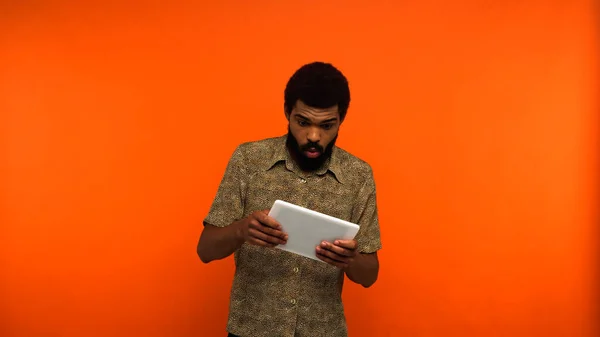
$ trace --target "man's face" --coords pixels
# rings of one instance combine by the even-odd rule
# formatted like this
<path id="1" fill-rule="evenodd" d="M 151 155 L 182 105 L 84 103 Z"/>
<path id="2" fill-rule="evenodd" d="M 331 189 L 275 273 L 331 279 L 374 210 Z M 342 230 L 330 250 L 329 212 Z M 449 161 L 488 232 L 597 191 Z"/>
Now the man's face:
<path id="1" fill-rule="evenodd" d="M 288 146 L 295 160 L 302 170 L 307 171 L 313 171 L 318 169 L 329 157 L 338 135 L 339 127 L 341 123 L 337 106 L 323 109 L 308 106 L 301 101 L 298 101 L 288 118 L 289 122 L 288 135 Z"/>

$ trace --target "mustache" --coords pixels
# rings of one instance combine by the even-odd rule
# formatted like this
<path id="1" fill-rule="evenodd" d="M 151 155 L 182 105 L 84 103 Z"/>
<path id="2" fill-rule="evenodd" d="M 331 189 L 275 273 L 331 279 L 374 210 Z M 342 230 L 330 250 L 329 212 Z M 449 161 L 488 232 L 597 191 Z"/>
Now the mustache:
<path id="1" fill-rule="evenodd" d="M 314 142 L 310 142 L 300 147 L 300 150 L 303 151 L 307 151 L 311 149 L 315 149 L 321 153 L 324 152 L 324 148 L 319 144 Z"/>

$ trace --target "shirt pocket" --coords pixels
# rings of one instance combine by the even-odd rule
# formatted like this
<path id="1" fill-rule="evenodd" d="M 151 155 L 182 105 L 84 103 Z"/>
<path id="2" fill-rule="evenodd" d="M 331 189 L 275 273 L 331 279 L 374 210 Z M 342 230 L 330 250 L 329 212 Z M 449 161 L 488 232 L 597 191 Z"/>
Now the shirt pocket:
<path id="1" fill-rule="evenodd" d="M 297 186 L 294 186 L 293 172 L 274 172 L 260 173 L 254 176 L 250 179 L 246 188 L 244 207 L 244 211 L 245 217 L 255 211 L 270 209 L 276 200 L 283 200 L 292 203 L 298 203 L 298 193 Z"/>
<path id="2" fill-rule="evenodd" d="M 351 220 L 354 201 L 354 196 L 350 193 L 332 192 L 324 189 L 318 190 L 311 191 L 311 192 L 308 198 L 308 208 L 327 215 L 347 221 Z"/>
<path id="3" fill-rule="evenodd" d="M 283 200 L 291 203 L 289 196 L 294 194 L 293 191 L 283 189 L 272 186 L 249 186 L 245 203 L 244 211 L 245 217 L 256 211 L 269 210 L 273 205 L 276 200 Z"/>

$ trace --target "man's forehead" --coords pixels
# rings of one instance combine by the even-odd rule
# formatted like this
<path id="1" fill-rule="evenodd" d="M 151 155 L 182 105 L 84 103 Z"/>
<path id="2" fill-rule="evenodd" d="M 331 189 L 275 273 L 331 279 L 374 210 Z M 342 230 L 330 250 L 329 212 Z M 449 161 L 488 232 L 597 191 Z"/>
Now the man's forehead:
<path id="1" fill-rule="evenodd" d="M 292 115 L 297 115 L 298 117 L 302 117 L 313 120 L 321 120 L 335 118 L 339 118 L 339 110 L 337 105 L 332 107 L 326 108 L 317 108 L 311 107 L 307 105 L 300 101 L 298 101 L 292 112 Z"/>

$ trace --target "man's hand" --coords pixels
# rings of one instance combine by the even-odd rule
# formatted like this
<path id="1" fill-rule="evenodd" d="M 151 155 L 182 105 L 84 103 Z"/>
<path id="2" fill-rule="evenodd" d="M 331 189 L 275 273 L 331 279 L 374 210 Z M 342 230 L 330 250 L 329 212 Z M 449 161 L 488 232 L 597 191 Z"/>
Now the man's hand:
<path id="1" fill-rule="evenodd" d="M 356 240 L 336 240 L 332 243 L 328 242 L 322 242 L 320 246 L 316 247 L 316 256 L 323 261 L 342 269 L 346 269 L 358 254 L 357 249 L 358 245 Z"/>
<path id="2" fill-rule="evenodd" d="M 254 212 L 240 222 L 241 236 L 243 237 L 244 241 L 254 245 L 266 247 L 274 247 L 277 245 L 287 243 L 288 235 L 281 231 L 281 225 L 274 219 L 268 216 L 269 210 L 263 210 Z"/>

